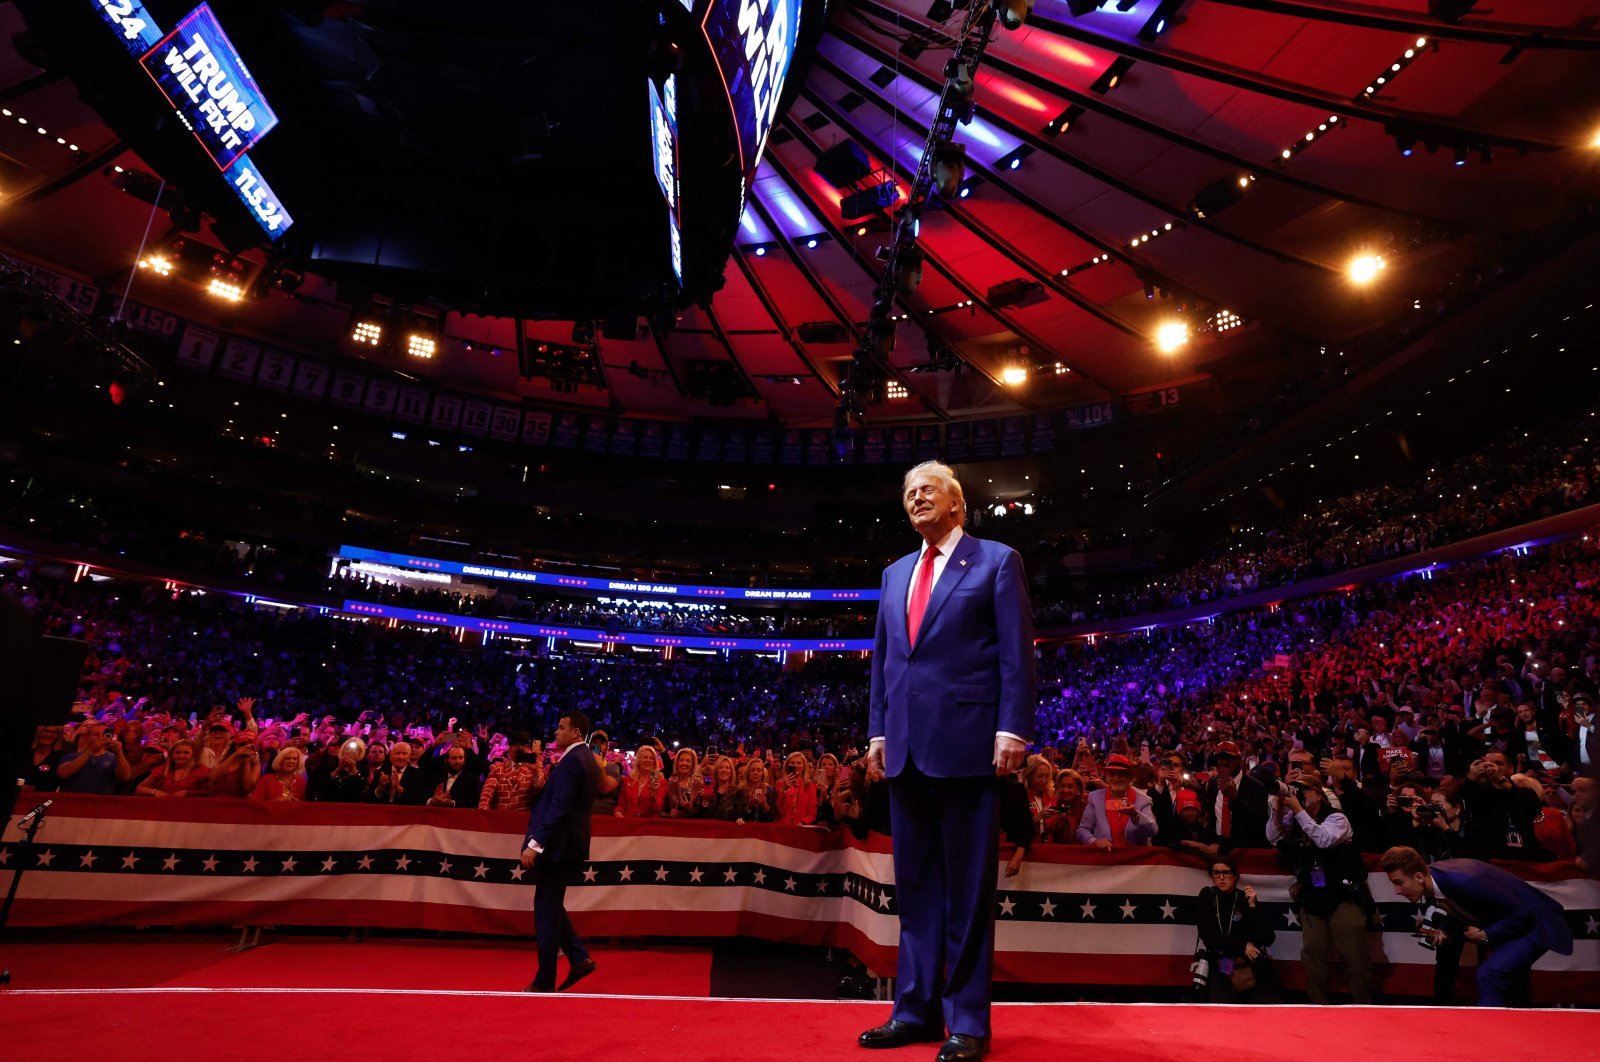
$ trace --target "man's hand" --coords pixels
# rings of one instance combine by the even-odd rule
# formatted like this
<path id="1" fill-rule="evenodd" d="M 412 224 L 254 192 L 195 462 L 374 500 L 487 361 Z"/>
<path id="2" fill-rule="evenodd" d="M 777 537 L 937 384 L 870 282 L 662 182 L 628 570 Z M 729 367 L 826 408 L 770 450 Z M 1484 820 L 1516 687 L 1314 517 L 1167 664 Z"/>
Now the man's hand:
<path id="1" fill-rule="evenodd" d="M 1026 743 L 1016 738 L 996 733 L 993 760 L 998 778 L 1013 774 L 1021 768 L 1026 756 Z"/>
<path id="2" fill-rule="evenodd" d="M 880 781 L 886 776 L 886 765 L 885 752 L 886 742 L 880 738 L 871 742 L 868 754 L 868 778 L 873 781 Z"/>
<path id="3" fill-rule="evenodd" d="M 237 708 L 246 718 L 253 718 L 253 707 L 256 701 L 255 697 L 240 697 L 236 703 Z"/>
<path id="4" fill-rule="evenodd" d="M 1114 848 L 1112 842 L 1108 839 L 1096 839 L 1091 846 L 1100 851 L 1110 851 Z"/>
<path id="5" fill-rule="evenodd" d="M 1004 873 L 1005 878 L 1015 878 L 1019 872 L 1026 855 L 1026 850 L 1018 846 L 1015 850 L 1007 863 Z"/>
<path id="6" fill-rule="evenodd" d="M 1253 886 L 1245 885 L 1240 890 L 1246 899 L 1249 906 L 1254 907 L 1257 903 L 1257 893 Z M 1252 954 L 1251 959 L 1256 958 Z"/>
<path id="7" fill-rule="evenodd" d="M 532 869 L 538 854 L 533 848 L 525 847 L 522 851 L 520 857 L 521 866 L 525 869 Z"/>
<path id="8" fill-rule="evenodd" d="M 1429 940 L 1436 946 L 1446 943 L 1448 939 L 1448 934 L 1443 930 L 1436 928 L 1423 926 L 1417 930 L 1417 935 L 1421 936 Z"/>
<path id="9" fill-rule="evenodd" d="M 1477 943 L 1487 943 L 1487 936 L 1481 928 L 1476 926 L 1469 926 L 1464 931 L 1463 936 L 1467 941 Z"/>
<path id="10" fill-rule="evenodd" d="M 1304 809 L 1294 789 L 1290 788 L 1281 798 L 1283 803 L 1293 813 L 1298 814 Z"/>

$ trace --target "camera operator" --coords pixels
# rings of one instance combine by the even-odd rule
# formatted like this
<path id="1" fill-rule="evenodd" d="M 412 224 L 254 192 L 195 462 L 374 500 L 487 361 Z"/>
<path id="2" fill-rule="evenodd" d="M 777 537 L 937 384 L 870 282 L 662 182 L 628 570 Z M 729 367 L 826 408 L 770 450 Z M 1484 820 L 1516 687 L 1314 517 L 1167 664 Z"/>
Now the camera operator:
<path id="1" fill-rule="evenodd" d="M 1258 909 L 1255 888 L 1240 883 L 1238 869 L 1231 856 L 1222 853 L 1210 859 L 1211 885 L 1202 889 L 1196 901 L 1195 914 L 1198 935 L 1209 962 L 1208 1001 L 1215 1003 L 1247 1002 L 1255 1004 L 1277 1002 L 1277 979 L 1266 950 L 1275 939 L 1274 929 Z"/>
<path id="2" fill-rule="evenodd" d="M 1513 771 L 1510 759 L 1504 752 L 1490 751 L 1469 766 L 1466 783 L 1458 791 L 1466 810 L 1468 836 L 1476 853 L 1489 858 L 1546 862 L 1553 858 L 1535 836 L 1535 823 L 1542 806 L 1541 798 L 1532 790 L 1512 783 Z"/>
<path id="3" fill-rule="evenodd" d="M 1352 998 L 1358 1005 L 1372 1002 L 1372 977 L 1365 936 L 1368 915 L 1377 909 L 1365 884 L 1366 870 L 1354 842 L 1348 818 L 1332 809 L 1317 776 L 1299 772 L 1270 801 L 1266 835 L 1296 879 L 1290 895 L 1298 907 L 1303 932 L 1302 961 L 1306 973 L 1308 996 L 1314 1004 L 1330 1003 L 1328 953 L 1330 943 L 1336 947 L 1343 960 Z"/>
<path id="4" fill-rule="evenodd" d="M 1509 872 L 1482 861 L 1467 859 L 1447 860 L 1428 866 L 1414 848 L 1394 847 L 1383 854 L 1379 863 L 1399 896 L 1419 905 L 1422 915 L 1417 935 L 1423 946 L 1437 949 L 1439 973 L 1448 973 L 1448 981 L 1436 975 L 1435 996 L 1453 996 L 1454 976 L 1464 942 L 1481 947 L 1476 976 L 1479 1006 L 1508 1006 L 1525 994 L 1529 970 L 1546 951 L 1572 955 L 1573 940 L 1562 905 Z"/>

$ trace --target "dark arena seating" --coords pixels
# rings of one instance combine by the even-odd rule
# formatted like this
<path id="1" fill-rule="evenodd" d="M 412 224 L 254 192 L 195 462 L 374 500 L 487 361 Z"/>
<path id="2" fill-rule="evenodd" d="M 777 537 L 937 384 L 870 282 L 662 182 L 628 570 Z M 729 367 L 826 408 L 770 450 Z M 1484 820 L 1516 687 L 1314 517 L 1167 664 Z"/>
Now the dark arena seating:
<path id="1" fill-rule="evenodd" d="M 1202 1 L 935 3 L 685 0 L 511 12 L 517 4 L 17 2 L 0 10 L 0 559 L 0 754 L 6 765 L 0 884 L 0 1008 L 27 1058 L 125 1045 L 130 1028 L 74 1033 L 68 994 L 150 991 L 199 1022 L 213 992 L 391 992 L 409 1015 L 462 998 L 466 1051 L 499 1022 L 595 1028 L 595 1051 L 659 1047 L 571 998 L 724 996 L 739 1008 L 684 1010 L 687 1033 L 792 1027 L 735 1058 L 849 1047 L 869 1008 L 811 1011 L 809 1000 L 884 1000 L 906 988 L 902 931 L 927 884 L 894 874 L 917 834 L 905 783 L 993 744 L 1001 840 L 978 919 L 994 922 L 994 1000 L 1063 1006 L 1035 1043 L 1020 1005 L 997 1018 L 996 1058 L 1060 1047 L 1167 1058 L 1129 1003 L 1237 1003 L 1281 1041 L 1238 1048 L 1248 1060 L 1323 1049 L 1350 1025 L 1278 1003 L 1600 1008 L 1600 319 L 1599 36 L 1579 5 Z M 553 887 L 529 815 L 570 814 L 568 747 L 598 791 L 564 906 L 597 953 L 594 979 L 556 999 L 528 989 L 535 895 Z M 966 610 L 960 653 L 1034 656 L 1021 734 L 987 724 L 989 671 L 935 684 L 903 642 L 942 608 Z M 960 488 L 963 528 L 1022 574 L 953 605 L 908 574 L 946 475 Z M 1593 1046 L 1572 1015 L 1508 1016 L 1462 1057 L 1509 1039 L 1575 1057 Z M 948 700 L 967 722 L 920 735 L 907 775 L 884 778 L 874 713 L 944 720 Z M 1450 1037 L 1450 1011 L 1360 1011 L 1356 1028 Z M 1056 1038 L 1097 1013 L 1107 1042 Z M 573 718 L 588 719 L 587 745 L 558 746 Z"/>

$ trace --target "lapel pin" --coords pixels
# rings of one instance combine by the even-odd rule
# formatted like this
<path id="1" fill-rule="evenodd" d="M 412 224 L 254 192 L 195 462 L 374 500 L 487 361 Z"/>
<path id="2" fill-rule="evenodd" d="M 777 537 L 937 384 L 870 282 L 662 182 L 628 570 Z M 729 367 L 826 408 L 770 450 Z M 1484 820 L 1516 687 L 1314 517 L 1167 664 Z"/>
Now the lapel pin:
<path id="1" fill-rule="evenodd" d="M 967 561 L 964 559 L 958 562 L 961 566 L 965 567 L 967 565 Z"/>

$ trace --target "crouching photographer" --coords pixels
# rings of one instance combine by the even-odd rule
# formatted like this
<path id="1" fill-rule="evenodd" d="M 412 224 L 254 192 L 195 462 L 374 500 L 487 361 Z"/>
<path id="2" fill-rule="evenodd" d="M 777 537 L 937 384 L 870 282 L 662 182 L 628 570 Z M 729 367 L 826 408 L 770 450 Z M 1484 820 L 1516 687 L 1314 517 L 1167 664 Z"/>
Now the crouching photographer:
<path id="1" fill-rule="evenodd" d="M 1203 998 L 1214 1003 L 1270 1003 L 1279 1001 L 1278 982 L 1267 949 L 1276 937 L 1271 925 L 1257 909 L 1257 896 L 1253 887 L 1241 884 L 1237 868 L 1231 857 L 1223 853 L 1210 860 L 1211 884 L 1199 892 L 1195 908 L 1197 931 L 1209 977 Z"/>
<path id="2" fill-rule="evenodd" d="M 1296 880 L 1290 891 L 1299 913 L 1303 936 L 1301 959 L 1305 970 L 1308 996 L 1314 1004 L 1330 1003 L 1328 954 L 1331 943 L 1341 956 L 1353 1001 L 1359 1005 L 1372 1002 L 1372 976 L 1365 935 L 1369 916 L 1377 910 L 1366 883 L 1366 872 L 1346 816 L 1333 810 L 1318 779 L 1304 772 L 1291 780 L 1270 803 L 1267 836 Z"/>
<path id="3" fill-rule="evenodd" d="M 1418 940 L 1424 947 L 1436 949 L 1438 972 L 1434 983 L 1437 1002 L 1452 1003 L 1455 977 L 1464 944 L 1473 943 L 1481 950 L 1476 975 L 1479 1006 L 1510 1006 L 1524 1001 L 1530 969 L 1548 951 L 1570 956 L 1574 942 L 1561 904 L 1506 870 L 1478 860 L 1456 859 L 1426 864 L 1416 849 L 1395 846 L 1384 853 L 1379 863 L 1398 895 L 1419 906 Z"/>

